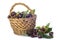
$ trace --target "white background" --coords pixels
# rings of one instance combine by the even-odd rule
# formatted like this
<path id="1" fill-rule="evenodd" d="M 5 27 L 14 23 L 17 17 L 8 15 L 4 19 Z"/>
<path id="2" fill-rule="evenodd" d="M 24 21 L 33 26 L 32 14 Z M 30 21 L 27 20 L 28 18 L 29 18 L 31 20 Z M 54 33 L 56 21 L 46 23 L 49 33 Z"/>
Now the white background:
<path id="1" fill-rule="evenodd" d="M 59 26 L 60 22 L 60 0 L 0 0 L 0 40 L 47 40 L 49 39 L 44 39 L 32 38 L 23 36 L 19 36 L 14 34 L 9 22 L 8 18 L 7 17 L 9 14 L 10 9 L 13 4 L 18 2 L 22 2 L 28 5 L 31 9 L 35 9 L 37 11 L 35 13 L 37 16 L 36 26 L 38 26 L 41 25 L 39 26 L 45 25 L 50 22 L 51 23 L 50 26 L 51 27 L 53 28 L 54 36 L 54 38 L 49 40 L 59 40 L 60 38 L 59 39 L 60 35 L 60 31 L 59 33 L 60 29 L 60 24 Z M 16 10 L 19 11 L 24 10 L 26 8 L 22 6 L 18 6 L 17 8 L 17 5 L 14 9 L 16 12 Z"/>

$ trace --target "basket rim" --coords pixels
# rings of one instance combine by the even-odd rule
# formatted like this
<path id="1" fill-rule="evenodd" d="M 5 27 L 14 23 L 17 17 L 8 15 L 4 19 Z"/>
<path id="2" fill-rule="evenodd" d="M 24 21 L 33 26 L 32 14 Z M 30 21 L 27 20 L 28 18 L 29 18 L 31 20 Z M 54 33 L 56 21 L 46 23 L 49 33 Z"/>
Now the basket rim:
<path id="1" fill-rule="evenodd" d="M 36 14 L 34 14 L 33 17 L 27 18 L 7 18 L 10 19 L 28 19 L 36 17 Z"/>

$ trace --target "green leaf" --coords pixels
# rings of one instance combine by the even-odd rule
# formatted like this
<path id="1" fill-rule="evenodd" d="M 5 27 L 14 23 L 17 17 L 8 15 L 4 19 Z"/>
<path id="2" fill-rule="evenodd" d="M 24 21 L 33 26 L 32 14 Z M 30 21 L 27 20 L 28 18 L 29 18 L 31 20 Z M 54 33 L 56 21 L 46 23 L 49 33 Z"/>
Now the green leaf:
<path id="1" fill-rule="evenodd" d="M 36 29 L 40 29 L 40 26 L 37 26 Z"/>
<path id="2" fill-rule="evenodd" d="M 33 15 L 35 12 L 35 8 L 33 11 Z"/>
<path id="3" fill-rule="evenodd" d="M 35 13 L 35 9 L 31 11 L 30 10 L 31 14 L 33 14 Z"/>
<path id="4" fill-rule="evenodd" d="M 49 38 L 47 39 L 53 38 L 53 37 L 45 34 L 41 32 L 38 32 L 38 35 L 42 36 L 44 38 Z"/>
<path id="5" fill-rule="evenodd" d="M 42 32 L 38 32 L 38 35 L 43 36 L 45 34 Z"/>
<path id="6" fill-rule="evenodd" d="M 50 23 L 48 23 L 45 27 L 46 31 L 49 27 Z"/>
<path id="7" fill-rule="evenodd" d="M 48 38 L 49 39 L 54 37 L 49 36 L 44 34 L 43 37 L 44 38 Z"/>
<path id="8" fill-rule="evenodd" d="M 28 9 L 25 14 L 26 14 L 30 11 Z"/>
<path id="9" fill-rule="evenodd" d="M 21 13 L 19 12 L 18 10 L 17 14 Z"/>
<path id="10" fill-rule="evenodd" d="M 24 11 L 23 18 L 27 18 L 26 17 L 28 10 L 26 11 Z"/>
<path id="11" fill-rule="evenodd" d="M 52 28 L 48 28 L 48 31 L 47 29 L 45 33 L 50 33 L 48 32 L 52 31 Z"/>

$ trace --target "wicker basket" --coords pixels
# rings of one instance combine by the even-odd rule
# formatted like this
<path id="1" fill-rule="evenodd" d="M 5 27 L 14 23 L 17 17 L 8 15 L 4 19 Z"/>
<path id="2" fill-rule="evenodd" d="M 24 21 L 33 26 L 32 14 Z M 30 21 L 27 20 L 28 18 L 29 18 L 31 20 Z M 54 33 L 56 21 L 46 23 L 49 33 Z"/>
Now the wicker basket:
<path id="1" fill-rule="evenodd" d="M 13 30 L 15 34 L 21 35 L 25 35 L 28 29 L 29 30 L 30 30 L 34 28 L 35 26 L 36 19 L 36 15 L 32 15 L 34 16 L 30 18 L 18 18 L 20 19 L 14 18 L 9 18 L 10 23 Z M 15 3 L 10 10 L 10 15 L 13 9 L 16 5 L 22 5 L 26 7 L 27 9 L 31 11 L 31 13 L 33 13 L 31 9 L 26 5 L 23 3 Z"/>

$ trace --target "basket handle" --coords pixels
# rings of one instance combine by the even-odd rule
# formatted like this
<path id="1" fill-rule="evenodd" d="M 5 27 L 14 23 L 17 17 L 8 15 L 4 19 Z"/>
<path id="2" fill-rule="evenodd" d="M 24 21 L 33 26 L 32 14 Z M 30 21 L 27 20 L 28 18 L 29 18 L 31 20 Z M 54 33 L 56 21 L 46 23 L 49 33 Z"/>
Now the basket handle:
<path id="1" fill-rule="evenodd" d="M 13 8 L 17 5 L 22 5 L 26 7 L 27 9 L 31 11 L 32 14 L 32 11 L 26 4 L 22 3 L 15 3 L 10 10 L 10 14 L 12 12 Z"/>

